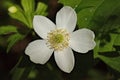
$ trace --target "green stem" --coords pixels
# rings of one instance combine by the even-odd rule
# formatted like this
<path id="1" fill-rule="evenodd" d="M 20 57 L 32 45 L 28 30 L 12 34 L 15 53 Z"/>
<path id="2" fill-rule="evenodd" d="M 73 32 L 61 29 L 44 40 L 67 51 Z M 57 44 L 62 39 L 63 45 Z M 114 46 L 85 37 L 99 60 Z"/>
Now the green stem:
<path id="1" fill-rule="evenodd" d="M 21 62 L 23 58 L 23 56 L 21 56 L 19 60 L 15 66 L 14 67 L 13 69 L 12 67 L 12 71 L 11 69 L 10 74 L 12 74 L 14 72 Z"/>

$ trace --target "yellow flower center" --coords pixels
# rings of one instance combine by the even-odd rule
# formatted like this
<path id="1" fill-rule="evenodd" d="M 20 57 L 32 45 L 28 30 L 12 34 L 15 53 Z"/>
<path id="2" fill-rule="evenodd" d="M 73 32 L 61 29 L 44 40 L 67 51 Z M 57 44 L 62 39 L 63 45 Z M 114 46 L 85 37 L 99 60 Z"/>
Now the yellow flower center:
<path id="1" fill-rule="evenodd" d="M 63 50 L 63 49 L 68 47 L 69 43 L 69 33 L 64 29 L 56 29 L 51 31 L 50 31 L 47 36 L 47 43 L 50 48 L 50 49 L 54 49 L 55 51 L 59 51 Z"/>
<path id="2" fill-rule="evenodd" d="M 57 43 L 62 43 L 64 40 L 64 38 L 62 34 L 57 34 L 53 36 L 52 37 L 54 42 Z"/>

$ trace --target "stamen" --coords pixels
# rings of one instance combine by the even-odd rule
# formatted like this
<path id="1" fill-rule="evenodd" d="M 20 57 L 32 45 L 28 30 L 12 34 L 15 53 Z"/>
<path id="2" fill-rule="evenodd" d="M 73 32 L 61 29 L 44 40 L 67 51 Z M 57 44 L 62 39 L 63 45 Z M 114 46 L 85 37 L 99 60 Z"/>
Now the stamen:
<path id="1" fill-rule="evenodd" d="M 51 48 L 49 49 L 54 49 L 55 51 L 59 51 L 63 50 L 63 49 L 68 47 L 69 43 L 69 33 L 64 29 L 54 29 L 56 30 L 52 30 L 52 31 L 48 33 L 47 38 L 47 45 Z"/>

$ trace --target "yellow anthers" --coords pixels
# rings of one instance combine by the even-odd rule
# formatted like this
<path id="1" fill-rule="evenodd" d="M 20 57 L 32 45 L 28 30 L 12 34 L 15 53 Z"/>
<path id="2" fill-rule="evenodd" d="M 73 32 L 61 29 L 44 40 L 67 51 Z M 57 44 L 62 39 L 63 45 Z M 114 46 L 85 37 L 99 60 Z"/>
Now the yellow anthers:
<path id="1" fill-rule="evenodd" d="M 17 8 L 14 6 L 12 6 L 8 8 L 8 11 L 11 13 L 16 13 L 17 12 Z"/>
<path id="2" fill-rule="evenodd" d="M 56 30 L 52 30 L 52 31 L 48 33 L 47 38 L 47 43 L 50 48 L 50 49 L 54 49 L 56 51 L 60 51 L 67 47 L 68 47 L 69 43 L 69 37 L 70 39 L 69 34 L 65 29 L 54 29 Z"/>

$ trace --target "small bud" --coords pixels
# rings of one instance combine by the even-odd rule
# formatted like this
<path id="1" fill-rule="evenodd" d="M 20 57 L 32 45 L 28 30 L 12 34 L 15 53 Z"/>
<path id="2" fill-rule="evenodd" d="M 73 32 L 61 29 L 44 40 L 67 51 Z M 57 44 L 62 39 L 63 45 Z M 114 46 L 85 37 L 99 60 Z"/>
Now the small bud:
<path id="1" fill-rule="evenodd" d="M 17 12 L 17 8 L 14 6 L 12 6 L 8 8 L 8 11 L 11 13 L 16 13 Z"/>

